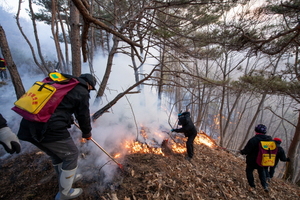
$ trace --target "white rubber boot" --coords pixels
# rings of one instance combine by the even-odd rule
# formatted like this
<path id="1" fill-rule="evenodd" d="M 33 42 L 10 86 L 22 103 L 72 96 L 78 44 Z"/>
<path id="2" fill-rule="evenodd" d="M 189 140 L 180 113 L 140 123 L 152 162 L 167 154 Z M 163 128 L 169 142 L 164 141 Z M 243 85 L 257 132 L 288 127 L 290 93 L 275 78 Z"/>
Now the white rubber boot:
<path id="1" fill-rule="evenodd" d="M 65 170 L 61 169 L 61 172 L 59 180 L 59 193 L 56 195 L 55 200 L 59 200 L 72 199 L 77 197 L 81 194 L 83 190 L 80 188 L 72 188 L 72 186 L 75 176 L 77 168 L 77 166 L 75 169 L 71 170 Z"/>
<path id="2" fill-rule="evenodd" d="M 62 167 L 62 163 L 60 163 L 56 165 L 53 165 L 56 172 L 59 178 L 61 173 Z M 82 179 L 83 175 L 81 174 L 76 174 L 75 179 L 74 177 L 73 183 L 77 182 L 78 180 Z"/>

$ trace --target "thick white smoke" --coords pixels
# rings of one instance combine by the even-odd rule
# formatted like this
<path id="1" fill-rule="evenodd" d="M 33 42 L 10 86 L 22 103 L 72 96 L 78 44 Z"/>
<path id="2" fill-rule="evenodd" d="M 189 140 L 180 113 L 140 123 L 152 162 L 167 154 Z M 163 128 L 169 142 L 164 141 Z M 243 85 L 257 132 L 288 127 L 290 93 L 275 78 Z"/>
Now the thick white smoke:
<path id="1" fill-rule="evenodd" d="M 155 88 L 145 86 L 142 92 L 134 94 L 130 94 L 122 98 L 110 109 L 108 113 L 105 113 L 94 122 L 92 123 L 93 131 L 92 129 L 93 138 L 110 154 L 119 152 L 124 156 L 125 153 L 124 142 L 128 140 L 133 140 L 137 139 L 148 144 L 161 143 L 168 135 L 165 133 L 171 129 L 168 122 L 170 112 L 165 110 L 166 106 L 162 104 L 162 108 L 158 108 L 158 100 Z M 104 106 L 120 93 L 135 83 L 134 72 L 130 66 L 131 62 L 130 57 L 119 54 L 114 57 L 114 62 L 111 74 L 105 95 L 98 106 L 93 106 L 96 94 L 95 90 L 91 92 L 90 108 L 92 114 Z M 94 176 L 95 172 L 84 170 L 86 166 L 95 166 L 106 174 L 105 180 L 109 181 L 112 177 L 118 167 L 106 154 L 90 141 L 84 144 L 79 142 L 81 132 L 74 126 L 70 130 L 81 153 L 79 161 L 79 169 L 88 177 Z M 9 127 L 17 134 L 21 117 L 11 110 L 16 100 L 15 92 L 12 83 L 9 79 L 6 85 L 0 86 L 0 98 L 1 106 L 0 113 L 7 119 Z M 35 81 L 39 81 L 43 79 L 44 75 L 36 75 L 32 70 L 36 66 L 30 66 L 23 63 L 17 62 L 17 66 L 22 79 L 23 85 L 27 91 Z M 96 76 L 101 81 L 105 70 L 107 59 L 101 51 L 95 58 L 93 63 Z M 21 141 L 22 147 L 22 153 L 12 155 L 6 153 L 0 144 L 0 158 L 3 159 L 17 157 L 36 148 L 29 143 Z M 55 51 L 52 39 L 44 36 L 41 40 L 43 52 L 52 57 Z M 143 65 L 143 73 L 150 72 L 156 62 L 149 61 Z M 147 134 L 147 138 L 144 138 L 140 135 L 141 127 L 145 127 Z M 89 73 L 89 68 L 86 63 L 83 63 L 82 73 Z M 173 116 L 171 120 L 171 125 L 177 119 Z M 9 43 L 16 42 L 11 40 L 9 35 L 7 35 Z M 22 50 L 23 53 L 28 55 L 29 51 Z M 115 159 L 122 163 L 122 157 Z M 45 29 L 44 33 L 49 31 Z M 20 37 L 20 41 L 24 39 Z M 132 90 L 137 92 L 137 89 Z"/>

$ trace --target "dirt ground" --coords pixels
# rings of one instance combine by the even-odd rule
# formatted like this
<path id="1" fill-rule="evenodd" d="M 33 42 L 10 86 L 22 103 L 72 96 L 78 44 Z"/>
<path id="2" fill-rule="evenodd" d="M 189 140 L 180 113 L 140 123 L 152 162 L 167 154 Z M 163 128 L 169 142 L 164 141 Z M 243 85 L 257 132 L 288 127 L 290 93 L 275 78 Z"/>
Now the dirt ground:
<path id="1" fill-rule="evenodd" d="M 258 199 L 287 200 L 295 200 L 300 199 L 300 188 L 277 178 L 270 181 L 270 193 L 264 192 L 258 180 L 257 172 L 255 173 L 257 189 L 253 193 L 247 190 L 248 187 L 245 174 L 245 160 L 241 157 L 217 148 L 211 148 L 204 145 L 195 145 L 195 156 L 191 162 L 184 159 L 184 154 L 175 153 L 164 148 L 166 156 L 154 154 L 129 154 L 122 160 L 122 169 L 115 165 L 116 169 L 113 180 L 108 183 L 100 184 L 106 175 L 101 173 L 86 177 L 79 181 L 74 183 L 73 187 L 79 187 L 83 188 L 83 194 L 75 199 L 82 200 L 95 200 L 99 199 L 124 200 L 144 200 L 148 199 L 169 200 L 199 199 L 208 200 L 240 200 L 244 199 L 251 200 Z M 0 200 L 44 200 L 53 199 L 58 190 L 57 178 L 50 161 L 46 155 L 36 149 L 18 156 L 14 155 L 8 157 L 0 161 L 0 172 L 1 176 L 0 195 Z M 92 168 L 94 166 L 85 166 Z"/>

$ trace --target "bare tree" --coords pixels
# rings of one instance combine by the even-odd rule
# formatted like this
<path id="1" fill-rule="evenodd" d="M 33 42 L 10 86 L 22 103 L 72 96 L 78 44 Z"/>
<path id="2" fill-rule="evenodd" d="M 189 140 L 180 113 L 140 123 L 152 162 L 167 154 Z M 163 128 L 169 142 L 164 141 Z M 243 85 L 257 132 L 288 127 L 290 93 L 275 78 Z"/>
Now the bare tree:
<path id="1" fill-rule="evenodd" d="M 29 46 L 34 60 L 36 64 L 39 68 L 45 75 L 49 73 L 49 72 L 48 68 L 44 65 L 40 64 L 36 56 L 34 48 L 29 40 L 23 31 L 19 21 L 19 17 L 21 8 L 22 0 L 19 0 L 18 13 L 17 11 L 16 19 L 17 25 L 22 35 L 26 41 Z M 34 22 L 33 21 L 35 32 L 36 34 L 34 35 L 37 35 L 36 31 L 36 27 Z M 39 42 L 37 38 L 36 39 L 37 44 L 39 44 Z"/>
<path id="2" fill-rule="evenodd" d="M 7 66 L 9 72 L 13 83 L 17 98 L 18 100 L 25 92 L 24 86 L 23 86 L 21 78 L 17 70 L 17 68 L 13 60 L 8 44 L 4 30 L 1 25 L 0 28 L 0 44 L 2 55 L 3 55 L 5 60 L 6 60 Z"/>
<path id="3" fill-rule="evenodd" d="M 71 28 L 70 37 L 71 42 L 72 62 L 72 74 L 76 76 L 79 76 L 81 73 L 81 55 L 80 51 L 81 47 L 80 34 L 80 14 L 77 8 L 74 4 L 72 0 L 70 3 L 70 24 Z"/>
<path id="4" fill-rule="evenodd" d="M 61 68 L 62 72 L 67 72 L 67 69 L 64 67 L 66 66 L 62 53 L 59 42 L 58 34 L 59 26 L 58 24 L 59 20 L 57 19 L 57 15 L 59 15 L 59 12 L 57 8 L 57 2 L 58 1 L 54 0 L 52 2 L 52 7 L 51 26 L 52 35 L 53 37 L 56 49 L 57 56 L 59 67 Z"/>

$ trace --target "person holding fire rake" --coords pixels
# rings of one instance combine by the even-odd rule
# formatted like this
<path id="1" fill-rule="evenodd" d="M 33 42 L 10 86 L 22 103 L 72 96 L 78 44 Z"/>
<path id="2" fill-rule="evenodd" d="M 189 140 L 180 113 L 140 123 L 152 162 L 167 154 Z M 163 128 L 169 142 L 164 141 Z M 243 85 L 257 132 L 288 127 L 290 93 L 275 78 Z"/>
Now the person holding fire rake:
<path id="1" fill-rule="evenodd" d="M 46 153 L 51 159 L 59 180 L 59 192 L 55 195 L 55 200 L 68 199 L 73 199 L 79 196 L 82 192 L 82 188 L 72 188 L 72 183 L 78 180 L 83 176 L 80 174 L 76 174 L 79 152 L 68 130 L 73 122 L 73 113 L 80 126 L 82 133 L 82 138 L 91 139 L 91 129 L 92 131 L 89 107 L 90 90 L 95 90 L 96 80 L 94 76 L 90 74 L 82 74 L 76 79 L 80 82 L 65 95 L 47 122 L 42 122 L 30 121 L 23 118 L 21 121 L 18 135 L 19 139 L 30 142 Z"/>
<path id="2" fill-rule="evenodd" d="M 197 131 L 195 126 L 190 117 L 190 112 L 184 112 L 178 114 L 178 125 L 181 125 L 182 127 L 178 129 L 174 129 L 170 130 L 173 132 L 177 132 L 184 133 L 185 137 L 188 137 L 186 144 L 187 154 L 188 155 L 184 158 L 189 161 L 193 158 L 194 154 L 194 148 L 193 144 L 194 140 L 197 135 Z"/>

